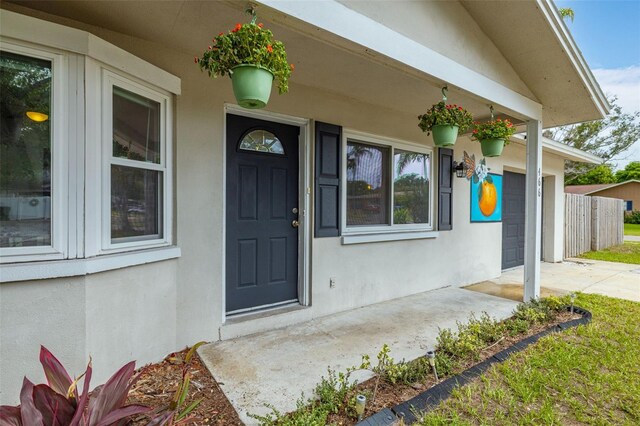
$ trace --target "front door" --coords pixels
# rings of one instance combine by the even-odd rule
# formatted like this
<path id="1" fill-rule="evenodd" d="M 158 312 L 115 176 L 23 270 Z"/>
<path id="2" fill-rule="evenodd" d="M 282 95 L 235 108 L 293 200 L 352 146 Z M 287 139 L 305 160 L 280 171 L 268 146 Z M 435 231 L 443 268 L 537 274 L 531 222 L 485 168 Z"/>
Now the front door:
<path id="1" fill-rule="evenodd" d="M 298 300 L 298 153 L 299 127 L 234 115 L 227 114 L 226 224 L 226 313 L 239 312 L 291 302 Z"/>

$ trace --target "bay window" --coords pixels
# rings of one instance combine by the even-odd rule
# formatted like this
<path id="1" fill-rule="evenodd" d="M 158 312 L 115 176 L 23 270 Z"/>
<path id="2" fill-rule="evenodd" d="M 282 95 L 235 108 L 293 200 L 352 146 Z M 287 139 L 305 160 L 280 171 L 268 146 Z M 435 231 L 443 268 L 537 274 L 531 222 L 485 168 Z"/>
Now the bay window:
<path id="1" fill-rule="evenodd" d="M 1 282 L 20 281 L 58 276 L 73 276 L 178 257 L 181 251 L 172 245 L 172 151 L 173 96 L 180 93 L 180 79 L 117 47 L 85 32 L 3 10 L 3 17 L 14 25 L 4 25 L 0 37 L 0 243 Z M 56 261 L 34 268 L 27 262 Z M 30 26 L 39 28 L 37 32 L 21 31 Z M 54 48 L 50 40 L 59 40 Z"/>

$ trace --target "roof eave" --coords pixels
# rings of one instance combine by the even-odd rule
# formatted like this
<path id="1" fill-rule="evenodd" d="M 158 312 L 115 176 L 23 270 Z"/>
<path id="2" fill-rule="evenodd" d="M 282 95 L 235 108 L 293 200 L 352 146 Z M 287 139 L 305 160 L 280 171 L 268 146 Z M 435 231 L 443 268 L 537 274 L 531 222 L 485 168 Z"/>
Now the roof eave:
<path id="1" fill-rule="evenodd" d="M 578 75 L 588 89 L 595 107 L 603 119 L 609 112 L 611 107 L 605 95 L 574 40 L 557 8 L 552 0 L 536 0 L 540 9 L 559 42 L 562 46 L 574 67 Z"/>
<path id="2" fill-rule="evenodd" d="M 609 186 L 595 190 L 584 193 L 583 195 L 588 195 L 603 191 L 609 189 L 619 186 L 634 182 L 636 183 L 640 183 L 640 181 L 638 180 L 633 179 L 631 180 L 630 180 L 614 184 L 612 184 Z"/>
<path id="3" fill-rule="evenodd" d="M 599 164 L 603 163 L 603 159 L 598 156 L 567 145 L 561 142 L 556 141 L 549 138 L 543 137 L 542 142 L 543 150 L 550 153 L 560 156 L 568 160 L 592 164 Z M 510 141 L 514 142 L 520 145 L 526 145 L 526 140 L 523 135 L 515 135 L 511 137 Z"/>

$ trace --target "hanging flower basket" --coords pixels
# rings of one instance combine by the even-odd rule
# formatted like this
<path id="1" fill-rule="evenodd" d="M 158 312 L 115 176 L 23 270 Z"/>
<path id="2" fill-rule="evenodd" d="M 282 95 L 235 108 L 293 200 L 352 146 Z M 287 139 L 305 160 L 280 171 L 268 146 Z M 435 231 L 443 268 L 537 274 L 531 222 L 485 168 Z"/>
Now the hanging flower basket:
<path id="1" fill-rule="evenodd" d="M 486 157 L 496 157 L 501 155 L 505 144 L 505 140 L 501 138 L 496 138 L 492 139 L 484 139 L 480 141 L 482 154 Z"/>
<path id="2" fill-rule="evenodd" d="M 454 145 L 457 139 L 459 131 L 459 126 L 455 125 L 434 125 L 431 129 L 433 136 L 434 143 L 436 146 L 443 147 Z"/>
<path id="3" fill-rule="evenodd" d="M 268 69 L 253 65 L 242 64 L 235 67 L 231 70 L 231 78 L 234 95 L 239 105 L 249 109 L 264 108 L 268 102 L 270 96 L 272 84 L 274 78 L 272 73 Z"/>
<path id="4" fill-rule="evenodd" d="M 221 33 L 212 39 L 212 43 L 201 57 L 195 57 L 194 62 L 212 78 L 229 75 L 232 80 L 234 94 L 239 105 L 245 108 L 264 108 L 269 100 L 272 84 L 276 81 L 280 94 L 286 93 L 288 89 L 288 80 L 295 66 L 288 63 L 286 52 L 283 43 L 274 39 L 271 31 L 263 28 L 263 23 L 255 24 L 255 15 L 252 22 L 247 24 L 238 24 L 227 33 Z"/>
<path id="5" fill-rule="evenodd" d="M 446 87 L 442 89 L 443 97 L 442 101 L 431 106 L 426 113 L 419 116 L 419 127 L 428 134 L 433 133 L 434 144 L 440 147 L 451 146 L 455 144 L 459 132 L 463 132 L 472 126 L 473 120 L 471 114 L 462 107 L 456 104 L 450 105 L 446 105 Z"/>
<path id="6" fill-rule="evenodd" d="M 509 138 L 515 133 L 516 127 L 507 119 L 503 120 L 499 119 L 493 119 L 493 109 L 492 111 L 492 118 L 490 121 L 482 123 L 475 123 L 472 135 L 472 139 L 479 141 L 481 145 L 482 154 L 486 157 L 496 157 L 501 155 L 503 150 L 504 146 L 509 144 Z"/>

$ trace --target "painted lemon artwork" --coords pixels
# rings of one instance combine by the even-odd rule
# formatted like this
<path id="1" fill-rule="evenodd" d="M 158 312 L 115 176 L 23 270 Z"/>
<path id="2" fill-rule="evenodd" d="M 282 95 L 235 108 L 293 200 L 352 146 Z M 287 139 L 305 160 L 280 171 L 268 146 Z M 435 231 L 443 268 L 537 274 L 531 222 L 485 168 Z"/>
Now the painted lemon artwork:
<path id="1" fill-rule="evenodd" d="M 478 205 L 481 212 L 484 216 L 491 216 L 494 212 L 496 208 L 497 204 L 497 192 L 496 187 L 493 182 L 489 182 L 485 180 L 481 184 L 479 201 Z"/>

